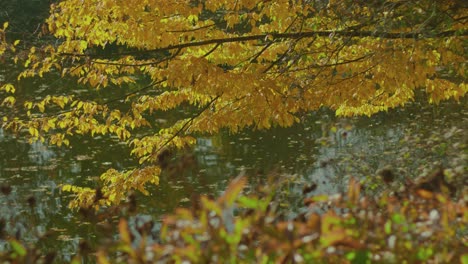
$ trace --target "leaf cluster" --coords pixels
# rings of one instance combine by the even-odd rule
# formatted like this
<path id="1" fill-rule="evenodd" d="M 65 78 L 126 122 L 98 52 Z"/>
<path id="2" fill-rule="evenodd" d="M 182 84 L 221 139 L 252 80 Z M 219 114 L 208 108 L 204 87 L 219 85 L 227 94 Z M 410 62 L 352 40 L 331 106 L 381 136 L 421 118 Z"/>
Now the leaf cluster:
<path id="1" fill-rule="evenodd" d="M 21 51 L 15 51 L 16 41 L 7 41 L 5 36 L 6 23 L 0 33 L 0 56 L 21 69 L 14 80 L 1 81 L 0 91 L 5 97 L 2 101 L 2 127 L 28 137 L 31 141 L 39 140 L 60 146 L 69 144 L 69 137 L 76 135 L 113 136 L 133 148 L 130 154 L 142 164 L 133 170 L 102 172 L 122 179 L 139 175 L 137 171 L 153 164 L 165 148 L 178 149 L 194 144 L 193 134 L 214 134 L 225 128 L 234 133 L 246 128 L 268 129 L 274 126 L 288 127 L 300 121 L 300 115 L 325 107 L 342 116 L 369 115 L 404 105 L 413 100 L 416 91 L 424 90 L 432 104 L 451 98 L 458 100 L 468 92 L 466 81 L 466 8 L 457 1 L 331 1 L 327 4 L 321 1 L 254 1 L 250 0 L 228 1 L 168 1 L 66 0 L 52 5 L 46 23 L 48 32 L 58 41 L 44 45 L 27 47 Z M 54 87 L 49 87 L 44 96 L 24 101 L 15 96 L 16 82 L 31 78 L 44 78 L 56 75 L 74 81 L 74 85 L 58 92 Z M 162 126 L 156 122 L 163 113 L 177 110 L 191 106 L 195 114 Z M 119 91 L 124 94 L 103 102 L 98 91 L 105 89 L 113 94 Z M 108 197 L 133 186 L 140 190 L 140 185 L 116 184 L 125 188 L 111 190 L 103 196 Z M 85 98 L 76 91 L 79 86 L 89 88 L 91 96 Z M 150 130 L 146 134 L 138 133 L 143 128 Z M 154 177 L 142 177 L 155 183 Z M 94 200 L 88 195 L 83 200 Z"/>

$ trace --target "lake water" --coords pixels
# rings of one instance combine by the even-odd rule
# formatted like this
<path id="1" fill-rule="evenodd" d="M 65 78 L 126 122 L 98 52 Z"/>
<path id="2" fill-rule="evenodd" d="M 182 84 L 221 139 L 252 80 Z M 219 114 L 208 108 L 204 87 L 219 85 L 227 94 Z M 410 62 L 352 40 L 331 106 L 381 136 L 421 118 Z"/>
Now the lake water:
<path id="1" fill-rule="evenodd" d="M 303 122 L 290 128 L 275 128 L 268 131 L 245 131 L 236 135 L 224 132 L 214 136 L 198 136 L 196 146 L 191 150 L 174 156 L 161 178 L 159 186 L 150 187 L 151 196 L 136 195 L 139 214 L 130 216 L 130 221 L 134 226 L 151 218 L 156 223 L 153 229 L 157 232 L 161 215 L 170 212 L 176 207 L 190 205 L 191 197 L 195 194 L 219 195 L 230 180 L 240 174 L 247 175 L 252 186 L 264 182 L 266 176 L 272 172 L 290 174 L 291 182 L 284 194 L 285 204 L 291 217 L 300 210 L 300 198 L 304 184 L 316 183 L 318 188 L 310 194 L 331 194 L 344 190 L 349 176 L 359 177 L 372 191 L 380 188 L 374 178 L 379 167 L 392 166 L 400 173 L 400 178 L 419 174 L 428 168 L 433 168 L 440 163 L 448 167 L 460 149 L 466 153 L 467 138 L 464 134 L 468 125 L 468 110 L 465 97 L 462 103 L 446 102 L 437 107 L 418 102 L 410 104 L 407 108 L 376 115 L 370 118 L 365 117 L 345 119 L 334 117 L 332 113 L 323 110 L 303 116 Z M 85 240 L 93 246 L 106 233 L 115 231 L 112 225 L 118 221 L 118 214 L 109 217 L 105 213 L 88 219 L 66 207 L 71 196 L 60 191 L 60 185 L 67 183 L 95 187 L 95 178 L 109 168 L 122 169 L 135 166 L 137 162 L 129 157 L 127 147 L 114 139 L 98 137 L 94 138 L 82 137 L 72 141 L 71 147 L 58 148 L 37 142 L 30 144 L 0 129 L 0 185 L 12 187 L 10 195 L 0 194 L 0 217 L 5 223 L 8 233 L 32 244 L 37 244 L 42 248 L 59 250 L 61 260 L 67 261 L 80 249 L 80 242 Z M 31 87 L 37 87 L 32 94 L 37 97 L 47 88 L 31 80 L 26 89 L 31 95 Z M 7 245 L 0 237 L 0 251 Z"/>

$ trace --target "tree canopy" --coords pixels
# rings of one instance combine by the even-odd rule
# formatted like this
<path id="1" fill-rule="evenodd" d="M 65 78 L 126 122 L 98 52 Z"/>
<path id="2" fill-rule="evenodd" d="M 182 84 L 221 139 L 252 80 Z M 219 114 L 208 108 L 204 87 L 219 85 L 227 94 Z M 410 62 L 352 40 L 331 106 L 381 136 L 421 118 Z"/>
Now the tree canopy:
<path id="1" fill-rule="evenodd" d="M 58 74 L 92 90 L 106 89 L 115 91 L 116 98 L 106 101 L 101 100 L 98 92 L 95 99 L 81 97 L 70 84 L 65 91 L 49 89 L 44 97 L 17 101 L 15 95 L 15 81 L 1 81 L 2 107 L 11 109 L 2 117 L 2 126 L 13 131 L 29 133 L 31 141 L 39 140 L 60 146 L 69 144 L 69 137 L 76 135 L 114 135 L 132 147 L 131 154 L 140 161 L 140 167 L 125 171 L 109 170 L 100 176 L 105 186 L 98 192 L 91 188 L 66 185 L 62 189 L 78 194 L 72 206 L 96 206 L 120 202 L 128 190 L 135 189 L 145 192 L 145 183 L 158 183 L 161 169 L 157 161 L 167 149 L 180 148 L 196 143 L 192 135 L 199 133 L 214 134 L 225 128 L 234 133 L 244 128 L 267 129 L 273 126 L 289 126 L 300 121 L 301 114 L 326 107 L 342 116 L 369 115 L 403 105 L 414 99 L 416 90 L 423 90 L 432 103 L 451 98 L 458 100 L 466 94 L 467 58 L 467 7 L 465 1 L 417 0 L 328 1 L 312 0 L 238 0 L 234 1 L 196 0 L 165 1 L 151 0 L 65 0 L 51 6 L 50 15 L 42 28 L 41 35 L 52 35 L 56 41 L 30 47 L 8 38 L 6 22 L 0 32 L 0 54 L 3 60 L 13 60 L 21 70 L 16 79 L 35 78 Z M 197 108 L 194 115 L 183 117 L 170 124 L 161 125 L 157 120 L 161 113 L 182 107 Z M 151 133 L 144 135 L 135 133 L 141 127 L 150 127 Z"/>

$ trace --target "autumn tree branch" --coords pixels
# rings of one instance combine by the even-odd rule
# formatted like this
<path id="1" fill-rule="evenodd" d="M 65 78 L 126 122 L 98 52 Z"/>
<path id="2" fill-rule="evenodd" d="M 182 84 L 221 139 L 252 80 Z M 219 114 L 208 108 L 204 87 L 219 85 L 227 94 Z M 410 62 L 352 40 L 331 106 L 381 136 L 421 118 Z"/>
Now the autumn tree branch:
<path id="1" fill-rule="evenodd" d="M 227 38 L 221 38 L 185 43 L 147 50 L 132 51 L 128 52 L 116 53 L 111 56 L 137 55 L 170 51 L 175 49 L 179 50 L 184 48 L 227 43 L 248 41 L 270 39 L 271 41 L 289 39 L 298 39 L 312 37 L 368 37 L 388 39 L 416 39 L 414 40 L 437 38 L 443 38 L 453 36 L 468 36 L 468 30 L 450 30 L 432 34 L 425 34 L 418 32 L 389 32 L 367 31 L 311 31 L 287 33 L 274 33 L 242 36 Z M 89 57 L 98 58 L 105 58 L 110 56 L 108 55 L 88 54 L 66 53 L 60 53 L 61 56 Z"/>

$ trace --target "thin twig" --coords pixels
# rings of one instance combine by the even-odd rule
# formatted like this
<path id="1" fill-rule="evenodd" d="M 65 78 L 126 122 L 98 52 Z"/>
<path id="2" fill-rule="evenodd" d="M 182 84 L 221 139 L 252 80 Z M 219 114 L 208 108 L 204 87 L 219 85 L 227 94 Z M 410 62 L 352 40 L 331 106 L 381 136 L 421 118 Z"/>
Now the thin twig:
<path id="1" fill-rule="evenodd" d="M 208 56 L 218 48 L 221 44 L 220 45 L 219 43 L 215 45 L 212 49 L 202 56 L 202 58 L 204 58 Z"/>

